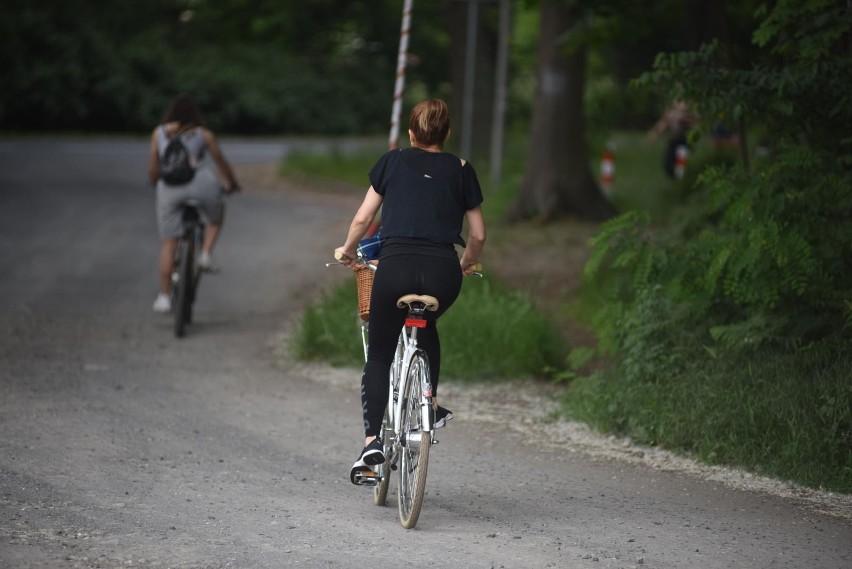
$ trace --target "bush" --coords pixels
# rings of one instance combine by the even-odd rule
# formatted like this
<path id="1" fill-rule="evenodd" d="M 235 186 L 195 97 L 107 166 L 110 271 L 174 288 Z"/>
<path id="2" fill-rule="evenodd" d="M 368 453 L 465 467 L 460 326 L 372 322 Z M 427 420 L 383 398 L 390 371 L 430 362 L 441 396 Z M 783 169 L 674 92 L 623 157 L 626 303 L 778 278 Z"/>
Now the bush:
<path id="1" fill-rule="evenodd" d="M 695 52 L 660 56 L 655 71 L 643 77 L 648 82 L 669 81 L 682 99 L 698 101 L 702 116 L 730 116 L 734 122 L 766 125 L 773 138 L 770 155 L 734 164 L 709 164 L 686 195 L 686 202 L 665 221 L 652 226 L 648 213 L 634 210 L 603 224 L 592 242 L 592 254 L 586 268 L 587 288 L 599 294 L 594 322 L 601 352 L 613 358 L 613 369 L 577 380 L 566 408 L 577 417 L 644 442 L 689 451 L 710 462 L 733 464 L 803 483 L 852 492 L 852 285 L 852 196 L 849 192 L 852 139 L 836 125 L 852 121 L 845 82 L 852 70 L 852 54 L 842 47 L 852 32 L 852 23 L 838 4 L 824 0 L 810 0 L 801 4 L 777 3 L 755 33 L 755 42 L 768 48 L 755 66 L 737 68 L 726 56 L 724 46 L 710 44 Z M 816 29 L 800 30 L 803 20 Z"/>

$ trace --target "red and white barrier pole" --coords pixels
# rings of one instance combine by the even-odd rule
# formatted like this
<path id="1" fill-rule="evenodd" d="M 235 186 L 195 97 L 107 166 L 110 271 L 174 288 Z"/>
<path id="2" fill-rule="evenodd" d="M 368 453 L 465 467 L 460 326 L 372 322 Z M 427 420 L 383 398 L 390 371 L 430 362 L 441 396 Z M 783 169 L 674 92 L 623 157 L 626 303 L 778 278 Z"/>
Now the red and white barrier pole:
<path id="1" fill-rule="evenodd" d="M 689 151 L 687 145 L 677 145 L 675 152 L 675 165 L 674 172 L 675 178 L 679 180 L 683 178 L 688 158 Z"/>
<path id="2" fill-rule="evenodd" d="M 409 34 L 413 3 L 413 0 L 405 0 L 403 10 L 398 58 L 394 96 L 391 119 L 391 126 L 389 138 L 389 149 L 394 149 L 398 147 L 399 120 L 401 112 L 403 95 L 405 83 L 405 73 L 407 58 L 407 52 L 409 40 Z"/>
<path id="3" fill-rule="evenodd" d="M 413 5 L 413 0 L 405 0 L 403 8 L 397 67 L 391 118 L 391 124 L 387 149 L 392 150 L 398 147 L 399 126 L 405 82 L 405 73 L 407 61 L 407 53 L 409 41 L 410 27 Z M 369 237 L 374 235 L 381 228 L 378 220 L 370 225 L 365 235 Z"/>
<path id="4" fill-rule="evenodd" d="M 615 156 L 610 146 L 609 145 L 603 150 L 600 163 L 600 184 L 605 195 L 609 196 L 611 192 L 612 186 L 614 180 L 615 166 Z"/>

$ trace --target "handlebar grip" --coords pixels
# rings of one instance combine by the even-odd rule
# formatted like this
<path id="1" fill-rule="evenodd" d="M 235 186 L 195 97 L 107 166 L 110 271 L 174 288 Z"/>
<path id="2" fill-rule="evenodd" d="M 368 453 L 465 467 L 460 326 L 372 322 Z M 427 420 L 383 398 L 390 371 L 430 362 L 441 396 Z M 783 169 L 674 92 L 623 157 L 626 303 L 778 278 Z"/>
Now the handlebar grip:
<path id="1" fill-rule="evenodd" d="M 480 263 L 476 263 L 467 267 L 469 269 L 476 272 L 481 272 L 482 270 L 482 264 Z"/>
<path id="2" fill-rule="evenodd" d="M 347 256 L 341 251 L 335 251 L 334 256 L 334 258 L 338 261 L 342 261 Z"/>

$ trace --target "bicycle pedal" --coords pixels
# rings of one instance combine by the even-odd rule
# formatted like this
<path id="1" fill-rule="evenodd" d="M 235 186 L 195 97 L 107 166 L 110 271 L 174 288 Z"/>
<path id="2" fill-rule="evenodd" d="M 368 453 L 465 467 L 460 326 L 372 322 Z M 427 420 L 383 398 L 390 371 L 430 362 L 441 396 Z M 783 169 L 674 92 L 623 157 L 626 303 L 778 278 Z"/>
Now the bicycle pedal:
<path id="1" fill-rule="evenodd" d="M 378 474 L 372 471 L 363 471 L 355 475 L 355 480 L 359 485 L 370 486 L 377 486 L 381 479 Z"/>

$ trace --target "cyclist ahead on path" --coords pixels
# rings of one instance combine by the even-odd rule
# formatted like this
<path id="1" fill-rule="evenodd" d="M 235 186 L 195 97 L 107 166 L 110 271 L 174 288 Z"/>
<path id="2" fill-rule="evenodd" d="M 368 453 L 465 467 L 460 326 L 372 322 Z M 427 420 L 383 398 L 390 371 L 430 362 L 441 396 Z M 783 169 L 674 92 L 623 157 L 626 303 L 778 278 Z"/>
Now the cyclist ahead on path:
<path id="1" fill-rule="evenodd" d="M 439 299 L 439 310 L 426 315 L 431 324 L 418 332 L 418 343 L 427 353 L 430 363 L 436 427 L 442 427 L 452 416 L 451 412 L 437 404 L 441 351 L 436 321 L 453 303 L 460 293 L 463 274 L 472 274 L 485 242 L 486 233 L 481 207 L 483 196 L 475 170 L 470 163 L 442 150 L 450 132 L 449 112 L 445 102 L 438 98 L 417 103 L 411 112 L 409 130 L 410 148 L 390 151 L 381 157 L 369 173 L 370 186 L 351 223 L 345 243 L 335 251 L 344 254 L 344 263 L 348 265 L 355 259 L 357 245 L 382 207 L 382 246 L 371 294 L 368 354 L 362 378 L 361 394 L 365 434 L 364 448 L 352 468 L 352 472 L 385 462 L 381 442 L 377 439 L 388 399 L 389 371 L 407 311 L 396 307 L 397 298 L 408 293 L 431 295 Z M 468 243 L 460 236 L 464 221 L 468 224 Z M 460 260 L 456 248 L 456 244 L 464 248 Z"/>
<path id="2" fill-rule="evenodd" d="M 171 310 L 170 290 L 173 265 L 178 242 L 183 230 L 182 217 L 183 205 L 188 199 L 197 201 L 208 225 L 197 264 L 203 269 L 211 268 L 211 254 L 222 225 L 224 211 L 223 188 L 208 158 L 209 153 L 225 180 L 224 193 L 230 193 L 240 190 L 233 171 L 222 153 L 215 135 L 205 127 L 202 113 L 190 95 L 182 94 L 172 100 L 160 125 L 155 128 L 151 135 L 148 180 L 151 187 L 156 187 L 156 210 L 159 232 L 162 242 L 159 264 L 160 291 L 153 305 L 154 311 L 166 313 Z M 195 171 L 191 181 L 181 185 L 168 185 L 160 177 L 159 165 L 169 141 L 176 136 L 180 137 L 191 156 Z"/>

